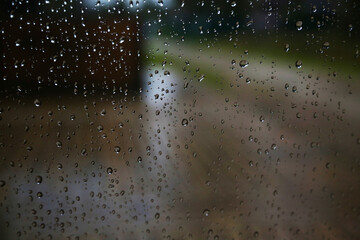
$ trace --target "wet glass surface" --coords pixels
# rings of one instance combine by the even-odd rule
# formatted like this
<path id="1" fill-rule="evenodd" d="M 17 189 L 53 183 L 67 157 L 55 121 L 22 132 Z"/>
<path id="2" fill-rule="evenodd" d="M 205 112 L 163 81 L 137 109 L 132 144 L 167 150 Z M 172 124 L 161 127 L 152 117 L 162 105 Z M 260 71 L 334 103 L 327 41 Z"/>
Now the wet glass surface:
<path id="1" fill-rule="evenodd" d="M 287 1 L 277 0 L 255 1 L 92 1 L 5 1 L 1 11 L 0 150 L 0 239 L 337 239 L 359 239 L 360 165 L 359 22 L 357 1 Z"/>

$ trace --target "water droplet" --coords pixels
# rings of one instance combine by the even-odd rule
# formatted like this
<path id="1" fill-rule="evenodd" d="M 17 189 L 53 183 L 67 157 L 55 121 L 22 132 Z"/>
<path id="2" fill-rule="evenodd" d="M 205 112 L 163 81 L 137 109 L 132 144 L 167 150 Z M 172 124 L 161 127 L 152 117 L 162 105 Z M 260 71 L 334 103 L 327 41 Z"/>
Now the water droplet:
<path id="1" fill-rule="evenodd" d="M 84 156 L 88 155 L 87 154 L 87 151 L 84 147 L 81 151 L 81 155 Z"/>
<path id="2" fill-rule="evenodd" d="M 325 166 L 328 170 L 329 169 L 331 164 L 330 162 L 327 162 Z"/>
<path id="3" fill-rule="evenodd" d="M 297 60 L 295 63 L 296 68 L 300 69 L 302 66 L 302 61 L 301 60 Z"/>
<path id="4" fill-rule="evenodd" d="M 200 34 L 203 34 L 203 26 L 199 26 L 199 30 Z"/>
<path id="5" fill-rule="evenodd" d="M 119 146 L 115 146 L 114 149 L 114 150 L 118 155 L 120 152 L 121 148 Z"/>
<path id="6" fill-rule="evenodd" d="M 198 78 L 198 81 L 201 82 L 205 79 L 205 74 L 204 74 L 202 75 Z"/>
<path id="7" fill-rule="evenodd" d="M 185 117 L 182 121 L 182 125 L 185 126 L 189 125 L 188 124 L 188 121 Z"/>
<path id="8" fill-rule="evenodd" d="M 0 187 L 4 187 L 6 184 L 7 183 L 3 180 L 0 180 Z"/>
<path id="9" fill-rule="evenodd" d="M 290 45 L 289 44 L 285 44 L 285 52 L 288 52 L 290 47 Z"/>
<path id="10" fill-rule="evenodd" d="M 313 4 L 312 11 L 313 13 L 317 12 L 317 7 L 314 5 Z"/>
<path id="11" fill-rule="evenodd" d="M 110 167 L 108 167 L 106 171 L 107 171 L 108 174 L 112 174 L 113 173 L 113 169 Z"/>
<path id="12" fill-rule="evenodd" d="M 303 22 L 301 21 L 297 21 L 296 24 L 297 30 L 300 30 L 298 31 L 302 30 Z"/>
<path id="13" fill-rule="evenodd" d="M 41 106 L 41 101 L 37 99 L 34 100 L 34 105 L 37 107 Z"/>
<path id="14" fill-rule="evenodd" d="M 98 131 L 101 132 L 103 131 L 104 127 L 101 125 L 100 124 L 97 128 Z"/>
<path id="15" fill-rule="evenodd" d="M 40 176 L 36 176 L 35 181 L 37 184 L 41 184 L 42 182 L 42 177 Z"/>
<path id="16" fill-rule="evenodd" d="M 17 39 L 15 42 L 15 46 L 18 47 L 20 46 L 21 40 L 22 39 Z"/>
<path id="17" fill-rule="evenodd" d="M 248 66 L 249 62 L 246 60 L 241 60 L 239 63 L 240 67 L 242 68 L 246 68 Z"/>
<path id="18" fill-rule="evenodd" d="M 60 148 L 62 147 L 62 142 L 61 141 L 57 141 L 56 144 L 57 147 Z"/>
<path id="19" fill-rule="evenodd" d="M 330 45 L 330 43 L 328 42 L 324 42 L 323 45 L 324 50 L 325 49 L 329 49 Z"/>
<path id="20" fill-rule="evenodd" d="M 63 167 L 61 163 L 58 163 L 57 166 L 57 167 L 60 171 Z"/>
<path id="21" fill-rule="evenodd" d="M 204 216 L 208 217 L 210 213 L 210 210 L 206 209 L 203 211 Z"/>

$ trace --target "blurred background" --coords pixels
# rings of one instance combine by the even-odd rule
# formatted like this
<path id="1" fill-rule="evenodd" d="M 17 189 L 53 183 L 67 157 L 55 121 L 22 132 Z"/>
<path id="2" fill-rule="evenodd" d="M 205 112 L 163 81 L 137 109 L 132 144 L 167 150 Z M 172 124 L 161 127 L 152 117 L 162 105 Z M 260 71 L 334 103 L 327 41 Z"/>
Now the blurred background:
<path id="1" fill-rule="evenodd" d="M 304 1 L 260 0 L 247 1 L 231 0 L 194 1 L 184 0 L 43 0 L 37 1 L 5 0 L 0 9 L 0 77 L 0 239 L 287 239 L 360 239 L 360 208 L 360 116 L 359 3 L 355 1 L 312 0 Z"/>

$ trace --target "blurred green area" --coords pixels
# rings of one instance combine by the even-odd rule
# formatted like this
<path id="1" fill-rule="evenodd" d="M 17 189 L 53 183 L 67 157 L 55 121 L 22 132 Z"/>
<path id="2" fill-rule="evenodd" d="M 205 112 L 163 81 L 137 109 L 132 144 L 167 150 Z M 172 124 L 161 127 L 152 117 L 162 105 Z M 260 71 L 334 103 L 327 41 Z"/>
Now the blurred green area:
<path id="1" fill-rule="evenodd" d="M 303 64 L 301 70 L 308 72 L 318 72 L 324 75 L 339 75 L 343 77 L 335 79 L 339 81 L 347 78 L 350 82 L 357 81 L 360 75 L 360 63 L 358 45 L 359 42 L 350 37 L 341 38 L 337 36 L 320 37 L 316 38 L 307 34 L 299 33 L 284 37 L 274 36 L 261 36 L 257 35 L 253 37 L 246 36 L 230 40 L 228 39 L 211 39 L 191 37 L 183 41 L 176 41 L 169 37 L 164 36 L 155 40 L 147 42 L 144 59 L 147 64 L 153 64 L 159 67 L 170 65 L 175 69 L 192 74 L 191 75 L 194 79 L 204 77 L 207 79 L 206 83 L 213 87 L 221 88 L 226 85 L 219 77 L 224 69 L 214 66 L 198 59 L 198 56 L 204 52 L 210 56 L 215 57 L 219 54 L 225 58 L 237 60 L 242 59 L 251 59 L 252 61 L 264 63 L 276 63 L 280 69 L 287 68 L 295 68 L 296 61 L 300 60 Z M 170 45 L 189 50 L 178 53 L 169 51 L 166 45 Z M 232 63 L 229 61 L 229 68 Z"/>

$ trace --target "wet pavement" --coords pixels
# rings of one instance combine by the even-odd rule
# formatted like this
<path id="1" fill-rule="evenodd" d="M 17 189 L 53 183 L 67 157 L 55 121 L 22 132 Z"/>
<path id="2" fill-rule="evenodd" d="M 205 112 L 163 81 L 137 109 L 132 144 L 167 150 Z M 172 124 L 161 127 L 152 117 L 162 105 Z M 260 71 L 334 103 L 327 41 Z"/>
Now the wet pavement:
<path id="1" fill-rule="evenodd" d="M 184 72 L 174 67 L 157 68 L 145 67 L 143 80 L 145 85 L 141 94 L 135 96 L 109 93 L 90 96 L 35 96 L 27 95 L 1 98 L 0 145 L 1 162 L 0 173 L 0 231 L 6 239 L 144 239 L 359 239 L 359 227 L 360 177 L 359 173 L 360 139 L 358 85 L 352 85 L 350 94 L 346 80 L 325 74 L 307 72 L 301 69 L 291 69 L 269 63 L 251 62 L 247 68 L 234 67 L 226 57 L 210 58 L 208 52 L 197 54 L 199 61 L 218 71 L 216 78 L 224 84 L 221 89 L 207 85 L 208 76 L 200 82 L 193 72 Z M 186 55 L 186 49 L 180 52 Z"/>

